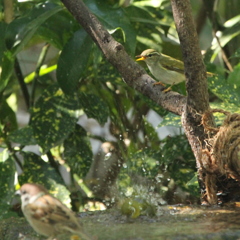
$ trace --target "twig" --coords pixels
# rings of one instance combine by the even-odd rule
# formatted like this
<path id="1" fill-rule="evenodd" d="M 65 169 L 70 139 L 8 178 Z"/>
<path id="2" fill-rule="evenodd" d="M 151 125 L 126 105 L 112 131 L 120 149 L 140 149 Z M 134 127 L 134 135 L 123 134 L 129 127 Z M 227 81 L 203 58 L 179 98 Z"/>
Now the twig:
<path id="1" fill-rule="evenodd" d="M 14 159 L 21 169 L 22 171 L 23 167 L 23 166 L 21 162 L 18 157 L 17 158 L 16 152 L 12 147 L 10 142 L 8 140 L 5 134 L 5 133 L 0 134 L 3 136 L 5 144 L 6 144 L 9 152 L 10 152 Z"/>
<path id="2" fill-rule="evenodd" d="M 64 183 L 64 180 L 59 170 L 59 167 L 57 163 L 54 159 L 52 154 L 49 150 L 46 154 L 48 158 L 50 164 L 55 170 L 62 180 Z"/>
<path id="3" fill-rule="evenodd" d="M 17 78 L 22 91 L 25 103 L 27 107 L 28 110 L 30 107 L 30 98 L 28 90 L 26 84 L 25 84 L 23 75 L 21 69 L 19 62 L 17 58 L 15 58 L 14 67 Z"/>
<path id="4" fill-rule="evenodd" d="M 221 43 L 218 36 L 217 35 L 215 30 L 214 29 L 214 34 L 218 44 L 221 50 L 223 60 L 225 63 L 229 70 L 230 71 L 232 72 L 233 70 L 233 68 L 230 62 L 229 61 L 224 49 L 223 48 L 221 45 Z"/>
<path id="5" fill-rule="evenodd" d="M 216 1 L 212 0 L 211 1 L 207 0 L 203 0 L 206 11 L 209 19 L 212 24 L 213 32 L 213 34 L 216 39 L 221 51 L 223 60 L 231 73 L 233 70 L 233 68 L 231 64 L 228 59 L 227 55 L 224 49 L 221 44 L 220 40 L 216 33 L 217 33 L 218 30 L 222 30 L 224 28 L 218 23 L 217 18 L 217 7 L 219 3 L 219 1 L 217 0 Z"/>
<path id="6" fill-rule="evenodd" d="M 34 105 L 35 93 L 37 85 L 38 77 L 39 79 L 40 70 L 46 57 L 48 50 L 50 46 L 49 42 L 48 44 L 47 42 L 42 49 L 41 54 L 40 52 L 39 58 L 37 62 L 37 64 L 34 77 L 32 86 L 32 90 L 30 100 L 30 106 L 33 106 Z"/>

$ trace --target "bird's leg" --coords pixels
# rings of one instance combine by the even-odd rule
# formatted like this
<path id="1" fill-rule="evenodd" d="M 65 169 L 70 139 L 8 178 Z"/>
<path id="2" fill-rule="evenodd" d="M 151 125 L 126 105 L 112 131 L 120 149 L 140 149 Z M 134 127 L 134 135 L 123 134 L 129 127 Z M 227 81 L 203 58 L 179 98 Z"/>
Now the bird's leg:
<path id="1" fill-rule="evenodd" d="M 156 85 L 161 85 L 165 87 L 166 85 L 164 83 L 160 82 L 156 82 L 152 84 L 155 86 Z"/>
<path id="2" fill-rule="evenodd" d="M 169 87 L 163 90 L 164 93 L 170 91 L 171 91 L 172 86 L 176 85 L 174 84 L 176 83 L 172 83 Z"/>
<path id="3" fill-rule="evenodd" d="M 176 85 L 174 84 L 176 83 L 172 83 L 170 86 L 162 91 L 162 92 L 166 93 L 165 92 L 171 91 L 172 86 Z M 164 83 L 160 82 L 156 82 L 152 84 L 155 86 L 156 85 L 161 85 L 165 87 L 166 85 Z"/>
<path id="4" fill-rule="evenodd" d="M 156 82 L 152 84 L 154 85 L 153 86 L 158 85 L 165 86 L 163 87 L 167 86 L 163 83 L 161 82 Z M 167 92 L 171 90 L 171 87 L 173 84 L 171 86 L 166 89 L 163 90 L 163 92 Z"/>

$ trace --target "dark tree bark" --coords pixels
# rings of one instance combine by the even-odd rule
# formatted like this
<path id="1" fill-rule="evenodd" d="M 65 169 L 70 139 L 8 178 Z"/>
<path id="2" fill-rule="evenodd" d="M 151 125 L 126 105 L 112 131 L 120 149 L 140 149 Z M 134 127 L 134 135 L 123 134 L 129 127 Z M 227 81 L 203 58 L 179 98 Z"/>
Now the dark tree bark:
<path id="1" fill-rule="evenodd" d="M 205 185 L 205 178 L 206 174 L 205 169 L 202 168 L 202 150 L 207 146 L 204 140 L 208 138 L 201 123 L 203 113 L 209 110 L 209 98 L 208 94 L 206 72 L 198 42 L 198 38 L 191 11 L 190 3 L 189 0 L 171 0 L 174 18 L 180 41 L 182 50 L 185 69 L 187 97 L 187 102 L 182 118 L 182 123 L 196 159 L 196 164 L 198 169 L 200 186 L 204 194 L 206 186 Z M 217 204 L 217 196 L 211 193 L 211 197 L 206 196 L 205 200 L 211 204 Z M 214 121 L 211 121 L 211 117 L 209 114 L 210 121 L 212 126 Z"/>

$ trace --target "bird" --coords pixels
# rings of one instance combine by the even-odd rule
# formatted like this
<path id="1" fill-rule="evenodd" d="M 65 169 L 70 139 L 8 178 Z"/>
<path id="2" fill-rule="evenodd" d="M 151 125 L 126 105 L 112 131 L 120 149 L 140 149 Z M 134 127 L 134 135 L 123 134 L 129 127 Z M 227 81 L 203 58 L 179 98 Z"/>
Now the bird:
<path id="1" fill-rule="evenodd" d="M 171 86 L 172 86 L 181 82 L 185 81 L 184 68 L 184 63 L 181 61 L 164 54 L 160 53 L 153 49 L 146 49 L 148 50 L 144 50 L 141 54 L 136 56 L 136 61 L 145 61 L 150 71 L 155 78 L 160 82 L 154 84 L 160 84 L 164 86 L 166 85 L 164 84 L 171 84 L 170 88 L 167 88 L 170 90 Z M 207 77 L 211 77 L 215 74 L 207 72 Z"/>
<path id="2" fill-rule="evenodd" d="M 81 237 L 86 240 L 92 240 L 84 231 L 82 226 L 76 214 L 67 207 L 60 201 L 56 198 L 50 195 L 46 188 L 41 185 L 33 183 L 24 183 L 21 187 L 16 193 L 21 196 L 21 208 L 24 215 L 27 220 L 32 227 L 38 234 L 48 237 L 48 240 L 56 239 L 57 236 L 65 233 L 74 234 Z"/>

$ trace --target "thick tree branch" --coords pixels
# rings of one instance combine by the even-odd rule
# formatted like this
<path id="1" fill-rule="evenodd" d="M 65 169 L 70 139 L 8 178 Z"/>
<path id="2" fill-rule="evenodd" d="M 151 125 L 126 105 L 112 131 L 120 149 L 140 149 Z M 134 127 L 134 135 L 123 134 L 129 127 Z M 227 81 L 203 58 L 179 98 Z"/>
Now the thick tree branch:
<path id="1" fill-rule="evenodd" d="M 207 86 L 206 75 L 206 70 L 203 62 L 201 53 L 198 41 L 198 38 L 192 15 L 192 11 L 191 6 L 189 0 L 172 0 L 172 6 L 174 18 L 180 41 L 182 49 L 183 56 L 185 68 L 186 81 L 186 85 L 188 96 L 188 104 L 196 110 L 201 113 L 205 112 L 209 107 L 209 99 Z"/>
<path id="2" fill-rule="evenodd" d="M 98 20 L 88 9 L 81 0 L 62 0 L 62 1 L 66 7 L 72 14 L 85 30 L 91 37 L 101 50 L 106 58 L 118 71 L 122 76 L 125 82 L 130 86 L 137 90 L 168 110 L 178 115 L 181 115 L 183 111 L 183 107 L 186 102 L 186 97 L 175 92 L 161 93 L 162 87 L 160 86 L 153 86 L 154 81 L 145 71 L 141 66 L 133 61 L 125 51 L 123 46 L 112 38 L 112 37 L 108 32 L 101 24 Z"/>
<path id="3" fill-rule="evenodd" d="M 186 89 L 188 94 L 187 99 L 187 103 L 185 113 L 183 116 L 183 125 L 195 155 L 197 162 L 199 168 L 199 161 L 201 157 L 201 150 L 204 143 L 205 136 L 203 127 L 199 126 L 201 122 L 201 114 L 209 109 L 209 100 L 206 77 L 206 72 L 198 42 L 197 32 L 196 31 L 193 18 L 191 12 L 192 12 L 189 0 L 171 0 L 172 4 L 173 13 L 177 30 L 179 35 L 179 39 L 180 39 L 185 67 L 186 83 Z"/>
<path id="4" fill-rule="evenodd" d="M 198 169 L 199 181 L 202 191 L 202 199 L 208 203 L 213 204 L 217 204 L 216 186 L 216 176 L 206 171 L 205 165 L 203 165 L 203 151 L 206 147 L 206 142 L 207 136 L 201 123 L 203 113 L 209 110 L 209 99 L 207 86 L 206 73 L 205 67 L 203 63 L 201 52 L 199 47 L 197 34 L 194 23 L 190 2 L 189 0 L 171 0 L 172 4 L 173 14 L 182 49 L 184 63 L 185 67 L 187 98 L 187 102 L 186 107 L 182 116 L 182 123 L 195 156 Z M 208 121 L 210 126 L 213 126 L 213 118 L 210 113 Z M 211 168 L 211 162 L 206 162 L 209 168 Z"/>

